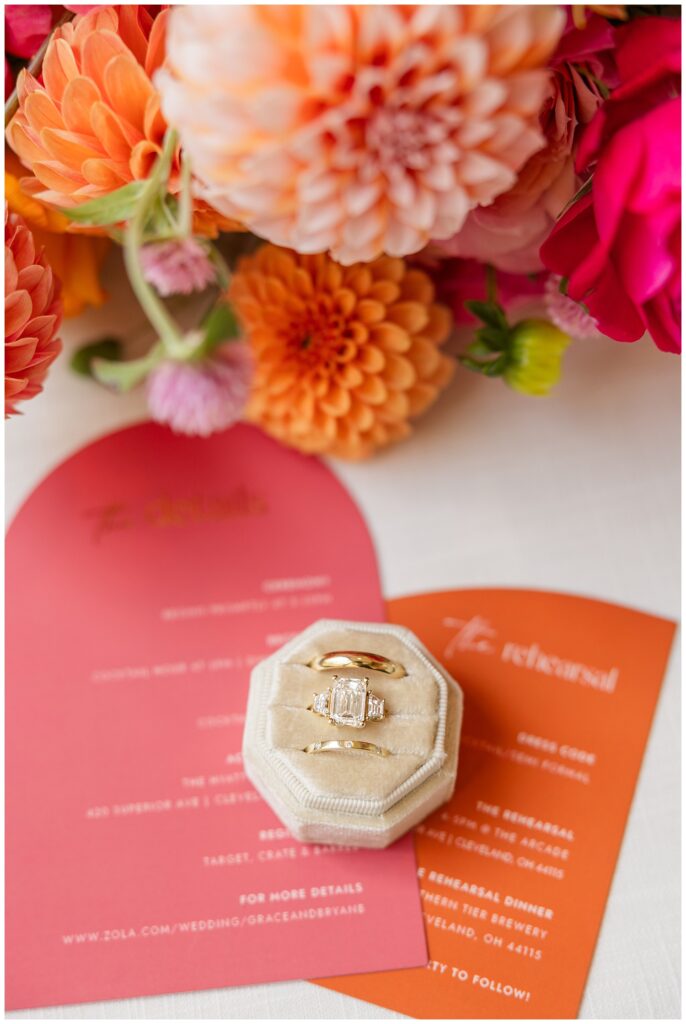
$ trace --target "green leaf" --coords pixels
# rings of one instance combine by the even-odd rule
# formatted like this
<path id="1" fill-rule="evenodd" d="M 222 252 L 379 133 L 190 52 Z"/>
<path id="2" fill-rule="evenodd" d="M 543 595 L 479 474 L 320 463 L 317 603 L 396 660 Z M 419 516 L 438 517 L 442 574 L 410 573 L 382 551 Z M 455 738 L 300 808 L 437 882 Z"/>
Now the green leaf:
<path id="1" fill-rule="evenodd" d="M 480 361 L 467 356 L 460 357 L 461 364 L 471 371 L 490 377 L 501 376 L 507 367 L 509 360 L 508 354 L 504 353 L 496 358 L 486 361 Z"/>
<path id="2" fill-rule="evenodd" d="M 134 181 L 125 185 L 106 196 L 83 203 L 77 207 L 69 208 L 60 208 L 62 213 L 69 219 L 78 224 L 92 226 L 107 226 L 129 220 L 132 216 L 142 195 L 148 184 L 147 181 Z"/>
<path id="3" fill-rule="evenodd" d="M 493 353 L 492 347 L 478 336 L 469 346 L 467 350 L 470 356 L 479 357 L 490 357 Z"/>
<path id="4" fill-rule="evenodd" d="M 120 361 L 123 354 L 123 346 L 119 339 L 112 337 L 106 337 L 87 344 L 78 349 L 71 357 L 70 366 L 77 374 L 88 377 L 92 377 L 92 362 L 96 357 L 112 361 Z"/>
<path id="5" fill-rule="evenodd" d="M 123 392 L 128 391 L 143 381 L 150 371 L 162 360 L 164 353 L 163 347 L 158 344 L 144 356 L 140 358 L 123 362 L 110 361 L 103 358 L 97 358 L 92 361 L 91 368 L 92 374 L 98 382 L 117 391 Z"/>
<path id="6" fill-rule="evenodd" d="M 484 323 L 489 326 L 506 330 L 508 326 L 507 319 L 503 309 L 500 305 L 494 302 L 489 302 L 474 300 L 468 300 L 463 304 L 470 312 Z"/>
<path id="7" fill-rule="evenodd" d="M 507 348 L 509 339 L 509 329 L 496 328 L 488 326 L 479 330 L 476 335 L 477 339 L 489 348 L 490 352 L 500 352 Z"/>
<path id="8" fill-rule="evenodd" d="M 207 349 L 211 350 L 219 344 L 238 337 L 240 330 L 236 316 L 229 304 L 221 300 L 210 312 L 203 323 L 204 342 Z"/>

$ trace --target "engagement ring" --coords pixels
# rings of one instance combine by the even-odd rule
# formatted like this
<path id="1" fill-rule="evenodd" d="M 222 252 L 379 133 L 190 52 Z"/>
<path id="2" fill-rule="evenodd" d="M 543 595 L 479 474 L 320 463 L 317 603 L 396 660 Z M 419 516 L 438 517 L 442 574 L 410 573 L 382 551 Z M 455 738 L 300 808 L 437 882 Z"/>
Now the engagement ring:
<path id="1" fill-rule="evenodd" d="M 331 724 L 356 728 L 363 728 L 368 721 L 381 721 L 384 717 L 384 700 L 368 691 L 368 679 L 334 675 L 332 688 L 315 694 L 310 710 L 319 715 L 328 719 Z"/>

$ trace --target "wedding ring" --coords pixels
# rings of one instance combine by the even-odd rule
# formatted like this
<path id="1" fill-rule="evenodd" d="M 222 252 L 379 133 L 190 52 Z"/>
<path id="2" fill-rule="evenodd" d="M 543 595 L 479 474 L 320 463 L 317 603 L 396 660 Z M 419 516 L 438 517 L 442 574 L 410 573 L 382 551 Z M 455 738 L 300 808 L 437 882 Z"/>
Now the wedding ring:
<path id="1" fill-rule="evenodd" d="M 308 663 L 310 667 L 319 671 L 348 668 L 356 668 L 381 672 L 393 678 L 401 678 L 407 674 L 403 666 L 383 656 L 368 652 L 352 651 L 334 651 L 317 656 Z"/>
<path id="2" fill-rule="evenodd" d="M 313 705 L 308 709 L 321 716 L 327 718 L 330 724 L 355 728 L 363 728 L 368 721 L 379 721 L 384 718 L 385 701 L 368 691 L 368 678 L 347 677 L 334 675 L 332 679 L 334 684 L 330 689 L 314 694 Z"/>
<path id="3" fill-rule="evenodd" d="M 371 743 L 354 740 L 327 740 L 325 741 L 319 741 L 309 744 L 304 750 L 305 753 L 311 754 L 326 751 L 337 750 L 361 750 L 379 756 L 384 757 L 389 756 L 390 751 Z"/>

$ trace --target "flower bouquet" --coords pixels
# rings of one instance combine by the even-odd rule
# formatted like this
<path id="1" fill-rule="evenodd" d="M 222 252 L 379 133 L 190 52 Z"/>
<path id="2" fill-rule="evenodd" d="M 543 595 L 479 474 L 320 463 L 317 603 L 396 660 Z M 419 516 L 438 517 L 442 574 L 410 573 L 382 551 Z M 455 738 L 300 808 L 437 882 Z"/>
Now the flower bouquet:
<path id="1" fill-rule="evenodd" d="M 132 359 L 117 339 L 94 343 L 71 355 L 74 368 L 113 389 L 145 386 L 151 416 L 177 431 L 205 436 L 244 417 L 300 451 L 358 459 L 404 437 L 458 371 L 476 371 L 530 395 L 546 395 L 558 380 L 564 351 L 572 339 L 637 341 L 647 333 L 665 353 L 680 349 L 680 24 L 678 7 L 485 5 L 259 6 L 34 6 L 6 8 L 6 265 L 5 414 L 40 391 L 48 367 L 58 354 L 60 318 L 105 301 L 98 273 L 107 246 L 120 245 L 131 286 L 155 333 L 149 351 Z M 206 309 L 190 328 L 181 328 L 166 299 L 206 291 Z"/>

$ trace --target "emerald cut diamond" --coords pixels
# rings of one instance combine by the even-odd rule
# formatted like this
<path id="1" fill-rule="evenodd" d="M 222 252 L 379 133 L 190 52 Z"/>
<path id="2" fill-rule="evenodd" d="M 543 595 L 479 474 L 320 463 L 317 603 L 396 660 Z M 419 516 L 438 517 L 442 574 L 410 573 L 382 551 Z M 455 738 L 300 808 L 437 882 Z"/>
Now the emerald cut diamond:
<path id="1" fill-rule="evenodd" d="M 367 680 L 353 677 L 338 677 L 331 691 L 330 710 L 330 719 L 334 724 L 356 728 L 361 728 L 365 725 L 367 696 Z"/>

